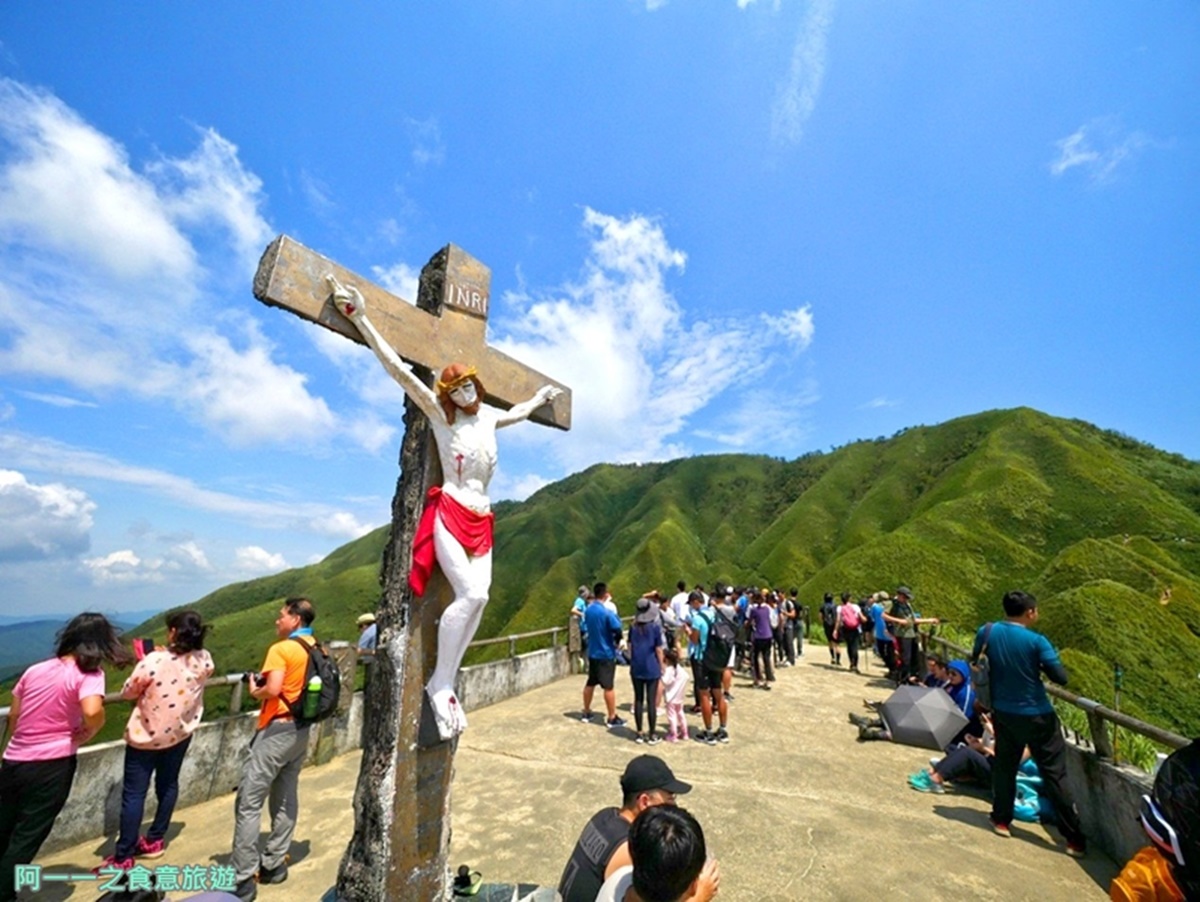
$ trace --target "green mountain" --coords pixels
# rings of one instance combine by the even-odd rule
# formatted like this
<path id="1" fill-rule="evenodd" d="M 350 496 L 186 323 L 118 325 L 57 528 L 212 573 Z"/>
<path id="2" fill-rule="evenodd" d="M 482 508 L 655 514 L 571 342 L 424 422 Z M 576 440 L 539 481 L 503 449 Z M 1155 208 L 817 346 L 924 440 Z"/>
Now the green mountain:
<path id="1" fill-rule="evenodd" d="M 542 489 L 524 502 L 497 504 L 494 584 L 479 638 L 563 625 L 577 585 L 605 579 L 625 614 L 647 588 L 672 589 L 677 580 L 797 586 L 810 606 L 826 591 L 870 592 L 904 583 L 915 589 L 917 608 L 964 632 L 1000 615 L 999 598 L 1008 588 L 1026 588 L 1040 597 L 1043 629 L 1063 651 L 1075 691 L 1111 704 L 1114 664 L 1126 672 L 1121 709 L 1188 735 L 1200 735 L 1200 464 L 1080 421 L 1059 419 L 1025 408 L 988 412 L 787 461 L 763 456 L 719 455 L 644 465 L 598 465 Z M 374 607 L 386 527 L 339 549 L 319 564 L 220 589 L 193 605 L 215 624 L 211 643 L 220 671 L 257 667 L 282 596 L 302 592 L 315 599 L 319 633 L 352 639 L 356 614 Z"/>

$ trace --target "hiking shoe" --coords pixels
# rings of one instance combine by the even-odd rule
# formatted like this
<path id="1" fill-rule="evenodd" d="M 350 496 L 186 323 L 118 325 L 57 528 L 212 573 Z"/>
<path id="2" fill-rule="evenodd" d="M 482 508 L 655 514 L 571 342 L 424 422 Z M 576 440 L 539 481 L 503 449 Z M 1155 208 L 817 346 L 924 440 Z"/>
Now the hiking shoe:
<path id="1" fill-rule="evenodd" d="M 708 740 L 709 733 L 705 730 L 702 729 L 695 732 L 693 736 L 694 740 L 699 742 L 706 743 Z"/>
<path id="2" fill-rule="evenodd" d="M 639 744 L 644 744 L 646 741 L 645 736 L 641 733 L 637 733 L 635 737 L 635 742 Z"/>
<path id="3" fill-rule="evenodd" d="M 257 882 L 254 875 L 237 883 L 233 890 L 233 895 L 241 902 L 255 902 L 257 895 Z"/>
<path id="4" fill-rule="evenodd" d="M 934 780 L 927 771 L 922 770 L 909 776 L 908 781 L 910 787 L 919 792 L 939 794 L 944 794 L 944 788 L 942 784 Z"/>
<path id="5" fill-rule="evenodd" d="M 1081 843 L 1068 842 L 1066 848 L 1066 853 L 1073 858 L 1083 858 L 1086 854 L 1086 847 Z"/>
<path id="6" fill-rule="evenodd" d="M 100 866 L 92 869 L 93 874 L 100 875 L 102 871 L 111 872 L 112 869 L 123 871 L 128 871 L 133 869 L 136 865 L 136 860 L 132 857 L 123 859 L 119 859 L 114 855 L 109 855 L 104 858 Z"/>
<path id="7" fill-rule="evenodd" d="M 991 821 L 992 832 L 997 835 L 1006 838 L 1011 838 L 1011 833 L 1009 824 L 1005 823 L 998 823 L 994 821 Z"/>
<path id="8" fill-rule="evenodd" d="M 661 740 L 659 736 L 655 733 L 651 733 L 646 741 L 650 745 L 654 745 L 658 744 Z"/>
<path id="9" fill-rule="evenodd" d="M 871 719 L 854 713 L 848 713 L 848 719 L 850 723 L 860 728 L 871 726 Z"/>
<path id="10" fill-rule="evenodd" d="M 732 693 L 728 692 L 724 692 L 724 697 L 726 701 L 733 701 L 734 697 Z"/>
<path id="11" fill-rule="evenodd" d="M 588 723 L 592 722 L 593 716 L 591 712 L 585 711 L 580 716 L 579 720 L 584 723 Z"/>
<path id="12" fill-rule="evenodd" d="M 703 740 L 708 746 L 714 746 L 718 743 L 717 734 L 711 731 L 706 731 Z"/>
<path id="13" fill-rule="evenodd" d="M 289 858 L 285 856 L 284 860 L 272 868 L 260 867 L 257 877 L 258 884 L 280 884 L 286 881 L 288 877 L 288 868 Z"/>
<path id="14" fill-rule="evenodd" d="M 723 743 L 727 743 L 731 740 L 726 730 L 724 727 L 720 727 L 716 734 L 716 741 Z"/>
<path id="15" fill-rule="evenodd" d="M 165 842 L 163 839 L 151 840 L 144 836 L 139 836 L 135 851 L 135 857 L 151 859 L 162 857 L 165 852 Z"/>
<path id="16" fill-rule="evenodd" d="M 606 724 L 609 729 L 619 728 L 625 726 L 626 722 L 618 716 L 614 716 L 614 717 L 606 721 Z"/>

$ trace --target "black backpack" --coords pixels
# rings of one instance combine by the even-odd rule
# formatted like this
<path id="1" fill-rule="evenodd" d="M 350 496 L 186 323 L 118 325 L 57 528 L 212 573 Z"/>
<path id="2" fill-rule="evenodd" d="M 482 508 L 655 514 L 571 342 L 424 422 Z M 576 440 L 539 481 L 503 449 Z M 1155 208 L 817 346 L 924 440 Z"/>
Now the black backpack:
<path id="1" fill-rule="evenodd" d="M 341 674 L 335 662 L 324 646 L 314 641 L 311 645 L 298 637 L 291 637 L 304 646 L 308 655 L 308 662 L 300 695 L 294 702 L 281 697 L 296 723 L 301 726 L 324 720 L 336 713 L 340 696 Z M 303 716 L 304 701 L 308 691 L 308 686 L 314 675 L 321 677 L 321 688 L 315 715 L 309 719 Z"/>
<path id="2" fill-rule="evenodd" d="M 827 601 L 822 604 L 820 611 L 822 621 L 824 625 L 833 628 L 837 623 L 836 605 L 831 601 Z"/>
<path id="3" fill-rule="evenodd" d="M 862 621 L 861 625 L 864 632 L 872 632 L 875 627 L 875 619 L 871 610 L 871 604 L 859 605 L 862 612 Z"/>
<path id="4" fill-rule="evenodd" d="M 703 666 L 710 671 L 723 670 L 728 666 L 731 654 L 736 642 L 737 629 L 733 622 L 716 607 L 711 609 L 716 616 L 712 618 L 706 618 L 709 622 L 708 636 L 702 660 Z"/>

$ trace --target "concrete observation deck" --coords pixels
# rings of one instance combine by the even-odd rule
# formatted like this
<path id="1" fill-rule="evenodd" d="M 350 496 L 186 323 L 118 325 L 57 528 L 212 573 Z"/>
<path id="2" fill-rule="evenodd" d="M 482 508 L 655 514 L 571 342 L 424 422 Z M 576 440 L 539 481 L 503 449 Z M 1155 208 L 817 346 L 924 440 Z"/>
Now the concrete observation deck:
<path id="1" fill-rule="evenodd" d="M 600 806 L 620 804 L 619 777 L 629 758 L 649 750 L 663 758 L 694 790 L 679 799 L 703 824 L 711 853 L 720 860 L 724 902 L 888 899 L 1104 899 L 1118 866 L 1097 849 L 1080 861 L 1068 857 L 1058 835 L 1038 825 L 1014 823 L 1012 840 L 997 837 L 988 830 L 988 802 L 982 790 L 950 791 L 943 796 L 919 794 L 906 785 L 905 776 L 928 762 L 929 752 L 884 742 L 859 743 L 846 713 L 863 712 L 862 699 L 884 699 L 890 690 L 882 680 L 829 666 L 824 648 L 809 646 L 797 667 L 778 670 L 774 691 L 753 690 L 745 678 L 734 677 L 729 744 L 710 747 L 693 741 L 647 747 L 634 743 L 632 731 L 578 722 L 584 677 L 570 677 L 470 714 L 470 727 L 459 742 L 452 792 L 451 865 L 467 864 L 488 882 L 556 885 L 566 859 L 584 823 Z M 335 883 L 338 865 L 353 829 L 352 798 L 360 759 L 357 751 L 303 772 L 289 881 L 259 888 L 260 901 L 317 900 Z M 166 856 L 145 866 L 227 864 L 233 827 L 233 794 L 176 811 Z M 77 845 L 37 859 L 48 874 L 87 871 L 112 850 L 113 836 Z M 44 884 L 37 896 L 25 890 L 20 898 L 91 900 L 99 895 L 94 882 Z M 632 722 L 627 670 L 618 670 L 617 697 L 622 716 Z M 694 730 L 700 717 L 688 716 Z"/>

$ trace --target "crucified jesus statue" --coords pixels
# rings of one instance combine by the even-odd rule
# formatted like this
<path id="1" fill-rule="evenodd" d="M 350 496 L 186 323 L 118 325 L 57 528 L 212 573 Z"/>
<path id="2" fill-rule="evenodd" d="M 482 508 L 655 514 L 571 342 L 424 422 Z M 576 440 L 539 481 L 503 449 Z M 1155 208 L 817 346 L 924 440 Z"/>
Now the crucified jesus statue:
<path id="1" fill-rule="evenodd" d="M 443 472 L 443 484 L 430 489 L 414 543 L 410 585 L 421 596 L 435 561 L 441 568 L 455 595 L 438 624 L 437 662 L 426 688 L 441 738 L 449 740 L 466 729 L 466 716 L 454 692 L 454 682 L 467 646 L 473 638 L 488 599 L 492 573 L 492 519 L 488 489 L 497 461 L 496 429 L 527 419 L 532 413 L 561 394 L 559 387 L 544 385 L 531 398 L 504 411 L 483 406 L 485 391 L 473 367 L 454 362 L 444 369 L 433 391 L 420 380 L 369 320 L 364 296 L 353 286 L 344 286 L 331 274 L 326 276 L 337 309 L 354 324 L 385 368 L 430 420 Z"/>

